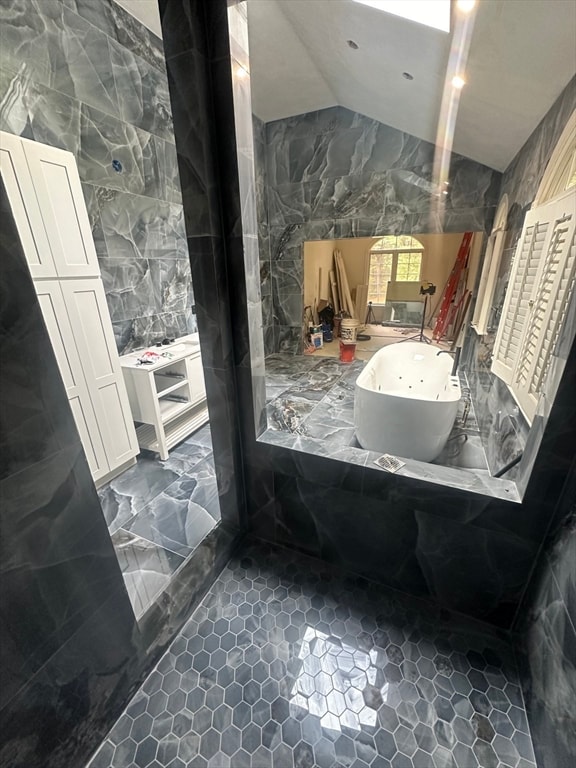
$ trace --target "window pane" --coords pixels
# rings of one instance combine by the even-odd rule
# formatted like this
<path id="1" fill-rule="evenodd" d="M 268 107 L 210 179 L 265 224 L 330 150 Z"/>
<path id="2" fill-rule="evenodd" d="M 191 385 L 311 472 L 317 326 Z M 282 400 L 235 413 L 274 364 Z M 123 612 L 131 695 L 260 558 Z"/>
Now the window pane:
<path id="1" fill-rule="evenodd" d="M 386 300 L 386 294 L 389 280 L 391 279 L 392 267 L 392 254 L 371 254 L 370 261 L 368 300 L 376 304 L 384 304 Z"/>
<path id="2" fill-rule="evenodd" d="M 372 247 L 372 251 L 376 251 L 402 249 L 409 249 L 422 250 L 422 243 L 410 235 L 387 235 L 375 242 Z"/>
<path id="3" fill-rule="evenodd" d="M 402 253 L 398 255 L 398 263 L 396 275 L 396 281 L 407 281 L 416 282 L 420 280 L 421 262 L 421 253 Z"/>

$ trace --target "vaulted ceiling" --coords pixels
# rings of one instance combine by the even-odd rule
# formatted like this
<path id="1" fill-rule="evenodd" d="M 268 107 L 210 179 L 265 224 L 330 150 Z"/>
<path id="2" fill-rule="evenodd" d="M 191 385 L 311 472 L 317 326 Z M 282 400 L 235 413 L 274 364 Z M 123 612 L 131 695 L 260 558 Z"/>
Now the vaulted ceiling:
<path id="1" fill-rule="evenodd" d="M 124 9 L 137 19 L 159 37 L 162 37 L 158 0 L 115 0 L 115 2 L 122 6 Z"/>
<path id="2" fill-rule="evenodd" d="M 266 122 L 331 106 L 340 105 L 431 142 L 436 140 L 440 104 L 453 36 L 350 0 L 248 0 L 251 81 L 254 113 Z M 576 71 L 576 3 L 572 0 L 479 0 L 466 67 L 466 84 L 462 90 L 454 136 L 453 150 L 501 171 L 506 168 Z M 359 48 L 353 49 L 346 42 L 352 39 Z M 413 80 L 404 79 L 403 72 L 411 73 Z"/>

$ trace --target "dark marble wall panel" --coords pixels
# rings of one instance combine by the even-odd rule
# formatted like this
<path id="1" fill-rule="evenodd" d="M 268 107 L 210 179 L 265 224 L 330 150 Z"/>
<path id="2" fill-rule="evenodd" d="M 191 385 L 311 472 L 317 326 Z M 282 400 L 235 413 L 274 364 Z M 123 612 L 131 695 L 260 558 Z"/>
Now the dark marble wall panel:
<path id="1" fill-rule="evenodd" d="M 399 233 L 490 231 L 502 174 L 455 153 L 451 156 L 448 193 L 443 220 L 434 213 L 436 199 L 432 182 L 434 148 L 431 144 L 338 106 L 327 109 L 266 124 L 264 155 L 261 148 L 262 126 L 258 130 L 255 146 L 257 201 L 262 269 L 262 292 L 268 289 L 273 299 L 263 304 L 263 324 L 266 334 L 266 351 L 300 352 L 302 348 L 301 333 L 303 306 L 302 271 L 304 241 L 318 239 L 376 236 Z M 266 191 L 264 200 L 259 200 L 260 186 Z"/>
<path id="2" fill-rule="evenodd" d="M 164 337 L 195 332 L 197 327 L 185 232 L 170 101 L 162 41 L 112 0 L 7 0 L 0 5 L 0 129 L 73 152 L 77 157 L 119 349 L 121 354 Z M 179 265 L 152 266 L 150 260 L 179 259 Z M 112 159 L 122 164 L 121 173 L 113 169 Z"/>
<path id="3" fill-rule="evenodd" d="M 224 24 L 220 32 L 226 38 L 226 18 L 216 19 L 220 5 L 187 2 L 180 4 L 161 2 L 160 8 L 178 163 L 182 188 L 184 215 L 191 269 L 195 290 L 197 318 L 202 353 L 222 519 L 227 525 L 241 527 L 245 509 L 239 426 L 239 418 L 254 410 L 240 408 L 236 390 L 236 362 L 251 364 L 243 320 L 247 311 L 242 235 L 238 233 L 241 207 L 237 168 L 232 175 L 224 170 L 228 157 L 217 149 L 220 132 L 228 132 L 235 152 L 234 119 L 230 89 L 230 59 L 225 60 L 227 67 L 222 68 L 222 56 L 214 54 L 214 39 L 211 34 L 212 25 Z M 232 300 L 232 282 L 238 292 L 238 299 Z M 211 81 L 219 84 L 211 91 Z"/>
<path id="4" fill-rule="evenodd" d="M 94 635 L 95 617 L 106 615 L 113 595 L 115 622 L 106 621 L 106 636 L 94 641 L 102 656 L 117 653 L 134 629 L 134 617 L 100 505 L 80 443 L 3 187 L 0 206 L 3 224 L 0 236 L 1 291 L 0 352 L 3 361 L 0 385 L 2 451 L 0 561 L 2 588 L 0 592 L 0 643 L 2 682 L 0 697 L 0 763 L 13 766 L 53 765 L 42 740 L 61 739 L 66 729 L 50 733 L 54 720 L 43 729 L 27 704 L 48 668 L 58 659 L 60 680 L 71 683 L 69 700 L 61 703 L 63 716 L 70 725 L 74 718 L 82 720 L 75 708 L 87 704 L 83 696 L 91 681 L 77 679 L 80 689 L 74 690 L 74 675 L 65 661 L 81 652 L 77 638 Z"/>
<path id="5" fill-rule="evenodd" d="M 525 599 L 517 628 L 519 636 L 520 657 L 524 694 L 538 765 L 544 768 L 552 763 L 559 768 L 570 768 L 576 761 L 576 512 L 576 463 L 573 464 L 554 517 L 552 531 Z"/>

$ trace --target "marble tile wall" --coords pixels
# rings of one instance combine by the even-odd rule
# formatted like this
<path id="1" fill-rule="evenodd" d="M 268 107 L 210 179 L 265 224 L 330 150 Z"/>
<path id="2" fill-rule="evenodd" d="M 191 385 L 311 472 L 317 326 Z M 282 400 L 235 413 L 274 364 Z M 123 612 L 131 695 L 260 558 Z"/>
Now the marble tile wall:
<path id="1" fill-rule="evenodd" d="M 0 6 L 0 129 L 70 151 L 76 156 L 92 227 L 118 349 L 122 353 L 167 336 L 178 336 L 197 330 L 164 55 L 162 41 L 111 0 L 8 0 Z M 121 171 L 114 170 L 112 160 L 120 161 Z"/>
<path id="2" fill-rule="evenodd" d="M 536 416 L 534 429 L 530 430 L 507 386 L 490 372 L 497 325 L 497 320 L 488 333 L 480 337 L 470 330 L 462 356 L 462 365 L 466 367 L 491 473 L 495 473 L 524 450 L 527 458 L 506 477 L 519 480 L 525 488 L 532 464 L 527 459 L 533 457 L 536 434 L 542 435 L 542 428 L 537 425 L 542 416 Z M 572 79 L 514 159 L 502 177 L 501 195 L 508 194 L 509 201 L 508 229 L 498 283 L 499 289 L 494 306 L 503 304 L 509 272 L 526 213 L 530 208 L 546 168 L 547 163 L 576 104 L 576 78 Z M 574 328 L 574 323 L 565 329 L 564 336 L 573 338 Z M 495 310 L 495 318 L 499 317 L 499 310 Z"/>
<path id="3" fill-rule="evenodd" d="M 267 351 L 301 351 L 301 330 L 303 306 L 303 243 L 307 240 L 375 236 L 398 233 L 490 231 L 499 192 L 501 173 L 457 154 L 452 154 L 445 216 L 442 222 L 433 211 L 436 199 L 432 183 L 434 145 L 341 107 L 334 107 L 269 123 L 265 127 L 265 154 L 262 158 L 261 138 L 256 143 L 257 185 L 265 189 L 266 197 L 258 206 L 259 223 L 262 230 L 260 245 L 264 250 L 261 279 L 263 296 L 271 295 L 273 299 L 263 301 L 263 323 L 267 336 Z M 269 330 L 272 318 L 274 331 Z"/>
<path id="4" fill-rule="evenodd" d="M 266 355 L 273 354 L 276 350 L 276 343 L 277 333 L 274 320 L 273 303 L 273 278 L 270 248 L 268 217 L 266 160 L 266 128 L 264 122 L 253 114 L 254 159 L 256 198 L 256 206 L 258 233 L 258 245 L 260 265 L 260 289 L 262 305 L 261 309 L 265 351 Z"/>
<path id="5" fill-rule="evenodd" d="M 521 615 L 518 628 L 524 694 L 538 765 L 543 768 L 552 762 L 559 768 L 570 768 L 576 760 L 576 570 L 576 463 L 573 464 L 555 514 L 550 537 L 524 601 L 526 615 Z"/>

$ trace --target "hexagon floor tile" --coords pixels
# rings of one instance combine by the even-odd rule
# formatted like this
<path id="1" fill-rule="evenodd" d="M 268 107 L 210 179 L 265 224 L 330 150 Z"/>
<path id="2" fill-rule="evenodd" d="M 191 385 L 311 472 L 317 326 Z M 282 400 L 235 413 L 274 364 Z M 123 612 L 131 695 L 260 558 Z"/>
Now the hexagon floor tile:
<path id="1" fill-rule="evenodd" d="M 534 756 L 512 651 L 505 641 L 470 622 L 448 621 L 431 608 L 414 608 L 411 601 L 356 576 L 336 572 L 328 566 L 286 551 L 254 543 L 230 562 L 109 733 L 88 768 L 492 768 L 535 768 Z"/>

